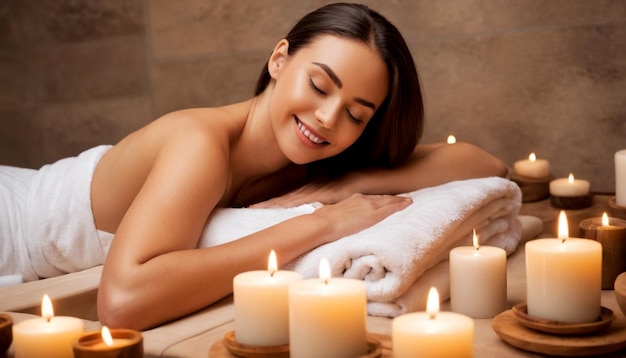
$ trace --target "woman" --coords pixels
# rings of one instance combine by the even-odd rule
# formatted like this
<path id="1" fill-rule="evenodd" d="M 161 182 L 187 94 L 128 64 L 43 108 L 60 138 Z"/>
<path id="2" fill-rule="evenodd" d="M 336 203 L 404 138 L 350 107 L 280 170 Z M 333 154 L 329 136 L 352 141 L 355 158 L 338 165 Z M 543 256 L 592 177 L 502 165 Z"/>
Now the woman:
<path id="1" fill-rule="evenodd" d="M 89 195 L 95 229 L 115 235 L 114 239 L 101 245 L 106 256 L 98 297 L 98 316 L 108 326 L 146 329 L 201 309 L 232 292 L 232 279 L 237 273 L 264 267 L 269 251 L 274 249 L 283 264 L 314 248 L 369 227 L 411 204 L 410 199 L 392 195 L 454 180 L 504 174 L 506 167 L 498 160 L 474 146 L 460 144 L 415 146 L 422 130 L 422 102 L 416 70 L 406 44 L 394 26 L 366 6 L 351 4 L 331 4 L 307 15 L 275 47 L 260 78 L 257 93 L 252 99 L 220 108 L 198 108 L 170 113 L 133 133 L 114 146 L 101 148 L 96 156 Z M 316 200 L 326 204 L 311 214 L 299 216 L 230 243 L 210 248 L 196 248 L 207 218 L 216 207 L 239 206 L 291 206 Z"/>

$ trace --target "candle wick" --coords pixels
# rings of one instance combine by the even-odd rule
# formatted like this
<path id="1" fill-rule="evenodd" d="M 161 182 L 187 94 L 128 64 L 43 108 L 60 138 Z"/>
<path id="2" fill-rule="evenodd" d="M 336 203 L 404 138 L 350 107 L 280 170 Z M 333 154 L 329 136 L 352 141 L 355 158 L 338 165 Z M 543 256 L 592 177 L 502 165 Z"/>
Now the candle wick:
<path id="1" fill-rule="evenodd" d="M 330 280 L 326 278 L 324 279 L 323 280 L 325 285 L 328 285 L 329 281 Z"/>
<path id="2" fill-rule="evenodd" d="M 564 244 L 566 240 L 566 238 L 562 238 L 561 240 L 561 244 Z"/>
<path id="3" fill-rule="evenodd" d="M 270 277 L 273 277 L 276 271 L 273 271 L 273 269 L 270 273 Z"/>
<path id="4" fill-rule="evenodd" d="M 434 320 L 436 317 L 436 313 L 432 312 L 434 313 L 429 313 L 429 318 L 430 320 Z"/>

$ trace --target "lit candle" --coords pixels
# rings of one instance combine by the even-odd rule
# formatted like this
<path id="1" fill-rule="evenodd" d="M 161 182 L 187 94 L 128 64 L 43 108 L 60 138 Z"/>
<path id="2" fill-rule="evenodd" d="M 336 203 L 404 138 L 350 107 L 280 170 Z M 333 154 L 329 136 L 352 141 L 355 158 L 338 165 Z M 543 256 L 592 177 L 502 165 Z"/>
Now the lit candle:
<path id="1" fill-rule="evenodd" d="M 288 286 L 295 281 L 302 280 L 302 276 L 298 273 L 292 271 L 278 270 L 276 255 L 272 249 L 269 257 L 267 270 L 250 271 L 239 274 L 233 279 L 233 286 L 235 317 L 235 338 L 237 343 L 258 346 L 275 346 L 289 343 L 289 321 L 288 298 Z"/>
<path id="2" fill-rule="evenodd" d="M 626 271 L 626 221 L 615 218 L 609 218 L 606 212 L 601 217 L 589 218 L 581 221 L 579 225 L 581 237 L 596 240 L 602 245 L 602 289 L 614 290 L 614 283 L 618 275 Z"/>
<path id="3" fill-rule="evenodd" d="M 619 151 L 615 153 L 614 157 L 615 167 L 615 180 L 616 202 L 617 206 L 626 207 L 626 149 Z"/>
<path id="4" fill-rule="evenodd" d="M 309 357 L 357 357 L 367 353 L 366 306 L 366 286 L 364 281 L 344 278 L 331 278 L 329 262 L 323 258 L 320 264 L 320 278 L 308 279 L 293 283 L 289 288 L 290 357 L 294 358 Z"/>
<path id="5" fill-rule="evenodd" d="M 444 358 L 451 357 L 473 357 L 474 322 L 471 318 L 461 314 L 450 312 L 439 312 L 439 299 L 436 288 L 431 288 L 428 295 L 426 312 L 418 312 L 405 314 L 392 319 L 392 349 L 394 357 L 440 357 Z"/>
<path id="6" fill-rule="evenodd" d="M 544 159 L 537 159 L 535 153 L 530 153 L 528 160 L 519 160 L 514 163 L 514 170 L 518 175 L 530 178 L 544 178 L 549 176 L 549 162 Z"/>
<path id="7" fill-rule="evenodd" d="M 85 334 L 73 343 L 74 358 L 107 358 L 112 357 L 143 358 L 143 338 L 140 332 L 128 329 L 110 329 L 104 325 L 100 332 L 92 332 Z"/>
<path id="8" fill-rule="evenodd" d="M 550 194 L 554 196 L 561 197 L 574 197 L 587 196 L 589 193 L 590 184 L 589 181 L 580 179 L 575 179 L 573 174 L 571 172 L 567 178 L 562 178 L 556 179 L 550 182 Z"/>
<path id="9" fill-rule="evenodd" d="M 13 328 L 13 344 L 16 357 L 33 358 L 39 357 L 56 358 L 66 357 L 70 358 L 73 357 L 72 344 L 74 340 L 80 337 L 84 330 L 84 322 L 78 318 L 70 317 L 54 316 L 53 308 L 49 296 L 45 294 L 42 301 L 42 317 L 27 320 L 16 324 Z"/>
<path id="10" fill-rule="evenodd" d="M 601 308 L 601 290 L 602 248 L 600 243 L 592 240 L 569 237 L 568 223 L 565 213 L 561 210 L 558 222 L 558 239 L 552 238 L 532 240 L 526 243 L 527 305 L 529 315 L 547 320 L 570 323 L 594 322 L 600 316 Z"/>
<path id="11" fill-rule="evenodd" d="M 473 318 L 490 318 L 504 311 L 507 305 L 506 251 L 497 247 L 479 245 L 479 238 L 474 229 L 473 234 L 473 246 L 467 246 L 457 247 L 451 250 L 449 255 L 450 275 L 450 299 L 452 311 L 467 315 Z"/>
<path id="12" fill-rule="evenodd" d="M 452 144 L 456 143 L 456 139 L 454 135 L 449 135 L 447 139 L 447 144 Z"/>

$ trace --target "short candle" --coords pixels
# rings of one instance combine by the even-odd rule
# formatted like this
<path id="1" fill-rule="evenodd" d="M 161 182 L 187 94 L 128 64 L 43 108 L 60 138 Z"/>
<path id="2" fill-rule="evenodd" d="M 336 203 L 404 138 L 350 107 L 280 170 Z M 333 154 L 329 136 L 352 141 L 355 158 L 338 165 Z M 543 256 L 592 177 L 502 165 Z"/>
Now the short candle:
<path id="1" fill-rule="evenodd" d="M 110 329 L 106 326 L 103 326 L 100 332 L 94 332 L 86 333 L 73 343 L 74 358 L 107 358 L 112 357 L 143 358 L 143 339 L 142 334 L 138 331 L 127 329 Z"/>
<path id="2" fill-rule="evenodd" d="M 562 178 L 556 179 L 550 182 L 550 194 L 554 196 L 561 197 L 578 197 L 585 196 L 589 195 L 590 184 L 589 181 L 580 179 L 575 179 L 574 175 L 571 172 L 567 178 Z"/>
<path id="3" fill-rule="evenodd" d="M 294 358 L 309 357 L 314 358 L 323 357 L 327 358 L 352 357 L 358 357 L 367 353 L 367 332 L 366 325 L 367 307 L 366 286 L 364 281 L 360 280 L 343 278 L 331 278 L 329 262 L 323 258 L 320 263 L 320 278 L 307 279 L 293 283 L 289 288 L 290 352 L 290 357 Z"/>
<path id="4" fill-rule="evenodd" d="M 291 283 L 302 280 L 302 276 L 297 272 L 278 270 L 276 253 L 272 250 L 268 260 L 268 269 L 245 272 L 237 275 L 233 281 L 233 288 L 235 316 L 235 338 L 238 343 L 247 345 L 260 346 L 275 346 L 289 343 L 289 320 L 288 297 L 288 287 Z"/>
<path id="5" fill-rule="evenodd" d="M 426 312 L 418 312 L 405 314 L 392 319 L 392 349 L 394 357 L 430 357 L 434 358 L 461 357 L 473 357 L 474 322 L 471 318 L 461 314 L 450 312 L 439 312 L 439 296 L 437 291 L 433 286 L 429 292 Z"/>
<path id="6" fill-rule="evenodd" d="M 548 320 L 569 323 L 581 323 L 594 321 L 600 316 L 601 308 L 601 290 L 602 248 L 600 244 L 593 240 L 577 238 L 570 238 L 566 214 L 561 210 L 558 221 L 558 238 L 534 239 L 525 244 L 526 256 L 527 298 L 528 315 Z"/>
<path id="7" fill-rule="evenodd" d="M 44 295 L 42 302 L 42 317 L 27 320 L 20 322 L 13 326 L 13 345 L 16 358 L 35 358 L 39 357 L 54 358 L 73 358 L 72 344 L 84 331 L 84 322 L 78 318 L 70 317 L 54 316 L 54 313 L 51 301 L 48 295 Z"/>
<path id="8" fill-rule="evenodd" d="M 609 218 L 605 211 L 601 217 L 589 218 L 581 221 L 579 225 L 580 233 L 582 237 L 598 241 L 602 246 L 602 289 L 613 290 L 615 281 L 618 275 L 626 271 L 626 220 L 615 218 Z"/>
<path id="9" fill-rule="evenodd" d="M 473 246 L 463 246 L 452 249 L 449 254 L 450 274 L 450 299 L 452 311 L 467 315 L 473 318 L 490 318 L 504 311 L 507 305 L 506 251 L 497 247 L 479 245 L 479 238 L 474 228 L 473 233 Z"/>
<path id="10" fill-rule="evenodd" d="M 542 159 L 537 159 L 535 153 L 530 153 L 528 160 L 519 160 L 514 163 L 514 170 L 518 175 L 530 178 L 544 178 L 549 176 L 549 171 L 550 169 L 548 160 Z"/>

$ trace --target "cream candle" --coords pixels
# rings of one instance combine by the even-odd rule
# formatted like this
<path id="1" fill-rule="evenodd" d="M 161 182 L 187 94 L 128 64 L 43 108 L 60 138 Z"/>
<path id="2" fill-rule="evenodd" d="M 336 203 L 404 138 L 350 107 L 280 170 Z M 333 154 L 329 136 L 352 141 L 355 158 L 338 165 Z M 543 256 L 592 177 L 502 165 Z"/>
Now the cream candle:
<path id="1" fill-rule="evenodd" d="M 392 322 L 392 349 L 394 357 L 430 357 L 434 358 L 461 357 L 473 357 L 474 323 L 472 319 L 464 315 L 451 312 L 439 312 L 439 299 L 437 290 L 433 287 L 429 292 L 426 312 L 409 313 L 394 318 Z"/>
<path id="2" fill-rule="evenodd" d="M 241 273 L 236 276 L 233 281 L 233 286 L 235 317 L 235 338 L 238 343 L 257 346 L 275 346 L 289 343 L 289 321 L 288 298 L 288 286 L 292 283 L 303 279 L 299 273 L 283 270 L 279 271 L 275 253 L 272 249 L 268 261 L 268 269 Z"/>
<path id="3" fill-rule="evenodd" d="M 74 358 L 107 358 L 112 357 L 143 358 L 143 338 L 140 332 L 128 329 L 114 329 L 110 331 L 108 327 L 103 326 L 100 332 L 92 332 L 85 334 L 73 343 Z"/>
<path id="4" fill-rule="evenodd" d="M 315 358 L 320 357 L 357 357 L 367 353 L 366 306 L 366 283 L 360 280 L 341 278 L 331 278 L 330 267 L 327 260 L 323 259 L 320 264 L 320 278 L 307 279 L 293 283 L 289 288 L 290 357 L 294 358 L 309 357 Z"/>
<path id="5" fill-rule="evenodd" d="M 626 221 L 616 218 L 609 218 L 605 211 L 601 217 L 589 218 L 581 221 L 579 225 L 581 237 L 598 241 L 602 246 L 602 289 L 606 289 L 613 290 L 615 281 L 618 275 L 626 271 Z"/>
<path id="6" fill-rule="evenodd" d="M 490 318 L 504 311 L 507 305 L 506 253 L 502 248 L 487 246 L 480 246 L 478 234 L 473 230 L 473 246 L 463 246 L 452 249 L 449 254 L 450 274 L 450 298 L 452 311 L 467 315 L 473 318 Z"/>
<path id="7" fill-rule="evenodd" d="M 535 153 L 530 153 L 528 160 L 519 160 L 514 163 L 514 170 L 518 175 L 530 178 L 543 178 L 549 176 L 549 171 L 550 169 L 548 160 L 543 159 L 537 159 Z"/>
<path id="8" fill-rule="evenodd" d="M 81 336 L 84 330 L 84 324 L 82 320 L 72 317 L 55 317 L 54 314 L 52 304 L 48 295 L 44 295 L 42 302 L 42 317 L 23 321 L 13 326 L 13 345 L 15 353 L 15 357 L 34 358 L 38 357 L 55 358 L 73 357 L 72 342 Z"/>
<path id="9" fill-rule="evenodd" d="M 580 179 L 575 179 L 574 175 L 571 172 L 567 178 L 562 178 L 556 179 L 550 182 L 550 194 L 554 196 L 561 197 L 578 197 L 585 196 L 589 195 L 590 184 L 589 181 Z"/>
<path id="10" fill-rule="evenodd" d="M 615 153 L 614 157 L 615 167 L 615 182 L 616 200 L 616 204 L 621 207 L 626 207 L 626 149 L 619 151 Z"/>
<path id="11" fill-rule="evenodd" d="M 601 308 L 601 290 L 602 248 L 598 242 L 592 240 L 576 238 L 570 238 L 566 214 L 561 210 L 558 222 L 558 239 L 552 238 L 532 240 L 526 243 L 527 306 L 529 315 L 553 321 L 572 323 L 593 322 L 600 316 Z"/>

